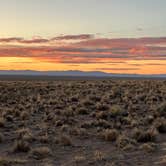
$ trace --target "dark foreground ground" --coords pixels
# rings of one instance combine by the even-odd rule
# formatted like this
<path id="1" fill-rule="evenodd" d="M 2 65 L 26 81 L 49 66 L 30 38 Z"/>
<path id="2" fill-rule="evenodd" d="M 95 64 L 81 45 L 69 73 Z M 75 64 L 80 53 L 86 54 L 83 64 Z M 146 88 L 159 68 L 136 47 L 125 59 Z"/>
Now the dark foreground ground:
<path id="1" fill-rule="evenodd" d="M 144 80 L 110 79 L 104 80 L 100 79 L 92 80 L 78 80 L 54 80 L 43 81 L 39 80 L 35 81 L 28 80 L 24 81 L 0 81 L 0 166 L 17 166 L 21 165 L 28 166 L 134 166 L 141 165 L 145 166 L 166 165 L 166 85 L 166 80 Z"/>

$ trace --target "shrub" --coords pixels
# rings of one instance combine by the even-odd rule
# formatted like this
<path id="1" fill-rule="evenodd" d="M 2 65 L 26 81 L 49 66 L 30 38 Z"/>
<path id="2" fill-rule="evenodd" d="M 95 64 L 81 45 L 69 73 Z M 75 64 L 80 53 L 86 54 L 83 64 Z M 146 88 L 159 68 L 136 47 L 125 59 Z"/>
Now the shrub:
<path id="1" fill-rule="evenodd" d="M 73 109 L 69 108 L 69 109 L 63 111 L 62 114 L 63 116 L 70 117 L 74 116 L 74 112 L 75 113 Z"/>
<path id="2" fill-rule="evenodd" d="M 30 153 L 30 156 L 38 160 L 40 160 L 46 158 L 51 155 L 51 150 L 47 147 L 39 147 L 32 149 Z"/>
<path id="3" fill-rule="evenodd" d="M 92 123 L 95 127 L 106 128 L 104 129 L 109 128 L 111 127 L 111 126 L 109 122 L 109 121 L 102 119 L 100 119 L 95 121 Z"/>
<path id="4" fill-rule="evenodd" d="M 116 144 L 118 148 L 123 148 L 121 149 L 127 150 L 133 147 L 131 146 L 135 144 L 136 144 L 135 141 L 124 135 L 120 135 L 122 136 L 119 136 L 116 142 Z"/>
<path id="5" fill-rule="evenodd" d="M 73 96 L 69 99 L 73 102 L 78 102 L 78 96 Z"/>
<path id="6" fill-rule="evenodd" d="M 115 105 L 111 107 L 109 111 L 110 116 L 112 117 L 123 116 L 127 116 L 128 114 L 128 112 L 124 110 L 119 106 L 117 105 Z"/>
<path id="7" fill-rule="evenodd" d="M 26 164 L 27 161 L 25 160 L 18 159 L 14 159 L 7 157 L 0 157 L 0 166 L 7 166 L 20 165 Z"/>
<path id="8" fill-rule="evenodd" d="M 162 104 L 158 106 L 157 111 L 159 115 L 159 116 L 163 116 L 166 117 L 166 102 L 162 103 Z"/>
<path id="9" fill-rule="evenodd" d="M 69 132 L 71 135 L 79 136 L 84 137 L 82 136 L 87 136 L 88 134 L 85 128 L 81 128 L 73 127 L 75 128 L 71 128 Z"/>
<path id="10" fill-rule="evenodd" d="M 30 146 L 29 146 L 28 142 L 21 140 L 17 140 L 14 144 L 13 148 L 13 152 L 28 152 L 30 150 Z"/>
<path id="11" fill-rule="evenodd" d="M 154 152 L 156 148 L 154 144 L 150 143 L 145 143 L 143 144 L 139 147 L 140 149 L 145 151 L 149 153 L 150 153 Z"/>
<path id="12" fill-rule="evenodd" d="M 106 155 L 102 152 L 97 150 L 97 151 L 94 152 L 94 160 L 97 161 L 102 161 L 106 160 Z"/>
<path id="13" fill-rule="evenodd" d="M 112 142 L 116 141 L 116 140 L 118 136 L 118 131 L 114 129 L 106 129 L 102 134 L 102 138 L 103 136 L 104 140 Z"/>
<path id="14" fill-rule="evenodd" d="M 14 118 L 12 115 L 8 115 L 5 117 L 7 121 L 12 122 L 13 122 Z"/>
<path id="15" fill-rule="evenodd" d="M 152 129 L 145 131 L 137 129 L 136 128 L 133 132 L 133 139 L 134 137 L 137 141 L 138 142 L 144 142 L 144 143 L 148 142 L 152 142 L 156 140 L 156 136 L 157 134 L 156 130 Z"/>
<path id="16" fill-rule="evenodd" d="M 95 117 L 98 119 L 107 119 L 108 115 L 106 112 L 96 112 Z"/>
<path id="17" fill-rule="evenodd" d="M 92 106 L 94 104 L 91 100 L 87 98 L 88 99 L 84 99 L 82 102 L 83 105 L 87 107 Z"/>
<path id="18" fill-rule="evenodd" d="M 71 146 L 72 144 L 72 142 L 70 137 L 66 135 L 62 135 L 58 138 L 57 142 L 62 145 L 65 146 Z"/>
<path id="19" fill-rule="evenodd" d="M 102 100 L 101 99 L 101 97 L 95 95 L 91 95 L 89 96 L 90 100 L 91 100 L 95 102 Z"/>
<path id="20" fill-rule="evenodd" d="M 76 164 L 86 161 L 86 157 L 84 156 L 78 155 L 74 157 L 74 161 Z"/>
<path id="21" fill-rule="evenodd" d="M 65 124 L 64 123 L 61 127 L 61 131 L 64 132 L 68 132 L 70 130 L 70 126 Z"/>
<path id="22" fill-rule="evenodd" d="M 3 134 L 1 132 L 0 135 L 0 142 L 1 144 L 4 138 Z"/>
<path id="23" fill-rule="evenodd" d="M 109 109 L 109 106 L 105 104 L 101 103 L 97 103 L 96 105 L 96 109 L 101 111 L 105 111 Z"/>
<path id="24" fill-rule="evenodd" d="M 159 132 L 160 133 L 166 133 L 166 121 L 164 120 L 162 120 L 158 122 L 157 125 L 157 129 Z"/>
<path id="25" fill-rule="evenodd" d="M 46 135 L 41 136 L 37 139 L 42 143 L 48 143 L 49 141 L 48 135 L 46 134 Z"/>
<path id="26" fill-rule="evenodd" d="M 28 112 L 24 111 L 22 112 L 21 112 L 20 116 L 21 120 L 26 120 L 30 117 L 29 116 Z"/>
<path id="27" fill-rule="evenodd" d="M 84 115 L 88 114 L 88 110 L 86 108 L 82 107 L 77 109 L 78 114 Z"/>
<path id="28" fill-rule="evenodd" d="M 0 117 L 0 127 L 4 127 L 5 125 L 5 119 L 2 117 Z"/>
<path id="29" fill-rule="evenodd" d="M 25 141 L 32 141 L 34 138 L 29 128 L 23 128 L 16 131 L 17 134 L 19 139 L 23 139 Z"/>

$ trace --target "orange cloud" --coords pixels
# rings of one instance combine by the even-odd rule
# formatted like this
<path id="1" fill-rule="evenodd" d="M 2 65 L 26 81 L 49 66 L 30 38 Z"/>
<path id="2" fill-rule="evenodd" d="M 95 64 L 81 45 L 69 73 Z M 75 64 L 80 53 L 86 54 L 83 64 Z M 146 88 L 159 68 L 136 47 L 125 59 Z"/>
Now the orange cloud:
<path id="1" fill-rule="evenodd" d="M 26 39 L 17 37 L 13 38 L 0 38 L 0 57 L 5 57 L 12 58 L 10 57 L 25 58 L 29 58 L 34 59 L 35 62 L 39 61 L 40 62 L 47 63 L 68 65 L 72 65 L 76 64 L 77 66 L 86 65 L 101 64 L 101 69 L 112 69 L 112 67 L 106 66 L 112 63 L 118 66 L 119 70 L 122 70 L 125 62 L 128 61 L 137 61 L 133 64 L 136 66 L 142 67 L 139 61 L 148 61 L 152 60 L 155 61 L 166 62 L 166 37 L 154 38 L 122 38 L 117 39 L 103 38 L 94 38 L 88 35 L 69 35 L 67 36 L 61 36 L 49 39 L 41 38 Z M 55 40 L 64 40 L 63 45 L 58 45 Z M 130 66 L 126 64 L 125 69 L 129 71 Z M 75 40 L 74 42 L 68 41 L 72 39 Z M 25 66 L 29 64 L 24 63 Z M 118 65 L 123 64 L 122 67 Z M 148 66 L 147 64 L 142 66 Z M 156 65 L 153 65 L 153 69 Z M 136 69 L 135 67 L 131 69 Z M 115 62 L 122 62 L 118 63 Z"/>

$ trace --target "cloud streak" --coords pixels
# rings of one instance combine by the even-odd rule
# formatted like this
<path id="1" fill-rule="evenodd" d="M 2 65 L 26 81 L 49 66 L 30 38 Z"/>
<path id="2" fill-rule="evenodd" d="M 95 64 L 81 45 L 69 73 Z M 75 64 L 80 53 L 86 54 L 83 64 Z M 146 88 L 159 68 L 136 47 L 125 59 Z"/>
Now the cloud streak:
<path id="1" fill-rule="evenodd" d="M 120 38 L 116 39 L 104 38 L 96 38 L 92 35 L 86 34 L 80 35 L 73 35 L 59 36 L 49 39 L 42 38 L 26 39 L 18 37 L 10 38 L 0 38 L 0 57 L 25 57 L 37 59 L 43 61 L 52 63 L 77 64 L 110 63 L 116 61 L 114 60 L 124 62 L 128 60 L 137 60 L 135 61 L 144 60 L 159 60 L 166 61 L 166 37 L 146 38 Z M 55 40 L 64 40 L 63 45 L 58 45 Z M 74 42 L 69 42 L 69 40 L 77 40 Z"/>
<path id="2" fill-rule="evenodd" d="M 94 38 L 94 35 L 90 34 L 83 34 L 79 35 L 63 35 L 52 38 L 52 40 L 86 40 Z"/>
<path id="3" fill-rule="evenodd" d="M 31 44 L 37 44 L 46 43 L 62 40 L 66 41 L 69 40 L 86 40 L 93 39 L 94 37 L 94 35 L 88 34 L 81 34 L 79 35 L 63 35 L 47 39 L 39 37 L 37 38 L 29 39 L 25 39 L 20 37 L 4 38 L 0 38 L 0 43 L 10 43 L 14 42 L 16 43 Z"/>
<path id="4" fill-rule="evenodd" d="M 124 71 L 135 70 L 139 70 L 139 68 L 96 68 L 96 70 L 106 70 L 110 71 L 108 70 L 117 71 Z"/>

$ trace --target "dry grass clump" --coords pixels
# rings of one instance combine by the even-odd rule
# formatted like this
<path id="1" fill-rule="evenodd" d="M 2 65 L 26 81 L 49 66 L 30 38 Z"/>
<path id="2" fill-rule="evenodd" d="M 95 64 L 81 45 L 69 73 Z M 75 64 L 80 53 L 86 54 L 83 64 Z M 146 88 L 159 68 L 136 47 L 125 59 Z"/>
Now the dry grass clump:
<path id="1" fill-rule="evenodd" d="M 144 151 L 148 153 L 151 153 L 155 151 L 156 149 L 156 145 L 152 143 L 145 143 L 141 145 L 140 145 L 139 149 Z"/>
<path id="2" fill-rule="evenodd" d="M 75 136 L 79 136 L 84 137 L 82 136 L 87 136 L 88 134 L 85 128 L 81 128 L 76 127 L 72 128 L 69 130 L 69 132 L 70 134 Z"/>
<path id="3" fill-rule="evenodd" d="M 5 125 L 5 118 L 1 117 L 0 118 L 0 127 L 4 127 Z"/>
<path id="4" fill-rule="evenodd" d="M 86 161 L 86 157 L 82 155 L 76 155 L 73 160 L 74 163 L 78 164 L 83 162 Z"/>
<path id="5" fill-rule="evenodd" d="M 94 160 L 98 162 L 103 161 L 107 160 L 106 159 L 106 154 L 100 151 L 96 150 L 94 153 Z"/>
<path id="6" fill-rule="evenodd" d="M 78 96 L 73 96 L 69 99 L 73 102 L 78 102 L 79 100 L 78 101 Z"/>
<path id="7" fill-rule="evenodd" d="M 39 138 L 37 139 L 42 143 L 48 143 L 49 142 L 49 138 L 47 134 L 46 134 L 42 136 L 37 137 Z"/>
<path id="8" fill-rule="evenodd" d="M 101 99 L 102 98 L 96 95 L 91 95 L 90 94 L 89 99 L 95 102 L 99 102 Z"/>
<path id="9" fill-rule="evenodd" d="M 111 106 L 111 107 L 109 111 L 110 116 L 114 118 L 118 116 L 127 116 L 128 114 L 128 112 L 123 109 L 118 105 L 115 105 Z"/>
<path id="10" fill-rule="evenodd" d="M 88 98 L 83 100 L 82 99 L 82 104 L 86 107 L 88 107 L 94 105 L 93 101 L 92 101 Z"/>
<path id="11" fill-rule="evenodd" d="M 48 112 L 47 111 L 43 118 L 44 122 L 48 122 L 52 121 L 52 122 L 57 120 L 57 116 L 52 113 Z"/>
<path id="12" fill-rule="evenodd" d="M 0 161 L 0 166 L 10 166 L 11 164 L 11 160 L 10 162 L 8 158 L 2 158 L 1 156 Z"/>
<path id="13" fill-rule="evenodd" d="M 125 117 L 122 117 L 120 121 L 122 125 L 126 125 L 131 126 L 132 122 L 132 121 L 131 117 L 127 117 L 129 116 Z"/>
<path id="14" fill-rule="evenodd" d="M 0 143 L 2 143 L 4 138 L 4 137 L 2 133 L 0 133 Z"/>
<path id="15" fill-rule="evenodd" d="M 149 124 L 152 124 L 155 119 L 154 116 L 150 115 L 148 115 L 145 120 L 147 120 L 145 121 Z"/>
<path id="16" fill-rule="evenodd" d="M 86 121 L 81 124 L 81 128 L 89 129 L 90 128 L 94 127 L 94 121 Z"/>
<path id="17" fill-rule="evenodd" d="M 67 146 L 71 146 L 72 145 L 72 141 L 71 138 L 67 135 L 63 135 L 65 134 L 62 135 L 55 139 L 55 143 L 62 144 L 60 145 Z"/>
<path id="18" fill-rule="evenodd" d="M 116 143 L 117 147 L 124 150 L 129 150 L 133 148 L 133 144 L 134 145 L 137 143 L 135 141 L 125 135 L 120 135 L 117 140 Z"/>
<path id="19" fill-rule="evenodd" d="M 166 102 L 165 102 L 161 104 L 160 104 L 157 109 L 157 114 L 158 112 L 159 116 L 163 116 L 166 117 Z"/>
<path id="20" fill-rule="evenodd" d="M 34 158 L 38 160 L 39 160 L 49 157 L 51 154 L 51 150 L 47 147 L 38 147 L 33 149 L 32 149 L 30 153 L 30 157 Z"/>
<path id="21" fill-rule="evenodd" d="M 27 120 L 29 117 L 29 113 L 26 111 L 22 111 L 24 112 L 21 112 L 20 116 L 21 120 Z"/>
<path id="22" fill-rule="evenodd" d="M 15 121 L 14 120 L 14 117 L 11 115 L 7 115 L 5 116 L 6 120 L 6 121 L 11 122 Z"/>
<path id="23" fill-rule="evenodd" d="M 64 116 L 69 117 L 73 117 L 75 113 L 73 109 L 71 108 L 69 108 L 65 110 L 62 112 L 63 117 Z"/>
<path id="24" fill-rule="evenodd" d="M 157 122 L 156 127 L 159 133 L 166 133 L 166 120 L 164 119 L 159 119 L 161 120 Z"/>
<path id="25" fill-rule="evenodd" d="M 22 164 L 26 164 L 27 162 L 27 160 L 16 159 L 12 159 L 8 157 L 0 157 L 0 166 L 12 166 L 16 164 L 18 165 Z"/>
<path id="26" fill-rule="evenodd" d="M 21 112 L 19 111 L 21 110 L 15 109 L 14 111 L 14 115 L 15 117 L 19 117 Z"/>
<path id="27" fill-rule="evenodd" d="M 141 142 L 145 143 L 148 142 L 152 142 L 156 141 L 157 131 L 154 129 L 150 129 L 146 131 L 138 129 L 135 129 L 133 132 L 133 137 L 137 142 Z"/>
<path id="28" fill-rule="evenodd" d="M 98 119 L 100 120 L 96 120 L 93 122 L 92 123 L 93 126 L 96 127 L 107 129 L 111 127 L 110 123 L 109 122 L 109 121 L 102 119 Z"/>
<path id="29" fill-rule="evenodd" d="M 12 149 L 13 152 L 27 152 L 31 149 L 29 143 L 23 140 L 17 140 L 17 142 L 16 140 Z"/>
<path id="30" fill-rule="evenodd" d="M 68 132 L 70 130 L 70 126 L 66 124 L 63 124 L 60 129 L 62 132 Z"/>
<path id="31" fill-rule="evenodd" d="M 96 112 L 95 115 L 96 118 L 99 119 L 107 119 L 108 117 L 108 113 L 106 112 Z"/>
<path id="32" fill-rule="evenodd" d="M 35 139 L 32 133 L 29 128 L 23 128 L 18 130 L 17 129 L 16 133 L 18 137 L 18 139 L 21 139 L 28 142 L 32 142 L 34 139 L 35 141 Z"/>
<path id="33" fill-rule="evenodd" d="M 84 107 L 81 107 L 77 109 L 77 113 L 81 115 L 87 115 L 88 113 L 88 109 Z"/>
<path id="34" fill-rule="evenodd" d="M 105 131 L 101 133 L 101 137 L 102 136 L 104 140 L 111 142 L 113 142 L 117 140 L 119 134 L 117 130 L 113 129 L 106 129 Z"/>
<path id="35" fill-rule="evenodd" d="M 105 111 L 109 109 L 109 105 L 102 103 L 97 103 L 96 105 L 96 109 L 100 111 Z"/>

